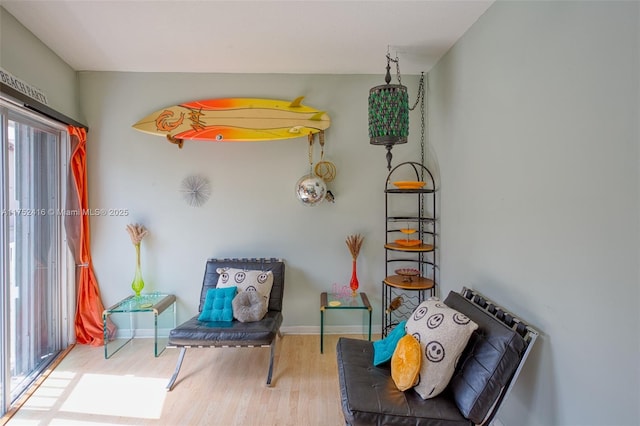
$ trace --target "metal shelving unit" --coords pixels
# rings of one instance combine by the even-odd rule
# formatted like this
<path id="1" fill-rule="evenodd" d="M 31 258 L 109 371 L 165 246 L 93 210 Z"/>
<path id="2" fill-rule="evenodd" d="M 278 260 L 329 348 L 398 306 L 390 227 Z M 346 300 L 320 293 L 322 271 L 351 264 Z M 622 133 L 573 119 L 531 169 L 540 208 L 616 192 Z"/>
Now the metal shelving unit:
<path id="1" fill-rule="evenodd" d="M 416 162 L 404 162 L 391 169 L 385 183 L 385 277 L 382 284 L 382 336 L 386 336 L 400 321 L 406 320 L 416 307 L 428 297 L 437 296 L 437 281 L 438 269 L 436 253 L 438 240 L 436 216 L 435 181 L 433 175 L 424 165 Z M 405 270 L 415 270 L 415 276 L 396 273 Z M 403 299 L 399 306 L 393 306 L 398 299 Z M 425 182 L 423 187 L 414 182 Z"/>

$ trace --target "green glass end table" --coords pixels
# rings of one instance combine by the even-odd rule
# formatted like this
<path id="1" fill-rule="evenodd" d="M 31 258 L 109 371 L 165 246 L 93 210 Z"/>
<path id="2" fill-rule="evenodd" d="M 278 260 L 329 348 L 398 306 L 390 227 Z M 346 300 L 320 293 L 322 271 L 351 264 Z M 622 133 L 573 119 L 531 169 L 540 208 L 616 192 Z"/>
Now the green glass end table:
<path id="1" fill-rule="evenodd" d="M 368 323 L 368 340 L 371 341 L 372 319 L 372 308 L 365 292 L 360 292 L 355 296 L 340 297 L 339 295 L 322 291 L 320 301 L 320 311 L 321 317 L 320 332 L 321 336 L 320 343 L 320 349 L 323 354 L 324 315 L 325 310 L 337 310 L 341 309 L 346 310 L 367 310 L 369 314 Z"/>
<path id="2" fill-rule="evenodd" d="M 164 350 L 167 344 L 159 344 L 158 333 L 158 326 L 159 322 L 165 323 L 172 318 L 173 329 L 176 327 L 176 296 L 169 294 L 165 294 L 157 293 L 143 294 L 139 296 L 132 295 L 122 300 L 103 311 L 104 353 L 105 359 L 109 358 L 129 342 L 135 337 L 134 314 L 141 313 L 152 313 L 154 317 L 153 319 L 154 339 L 154 354 L 157 358 Z M 107 321 L 110 315 L 128 314 L 129 318 L 129 330 L 125 338 L 121 338 L 108 340 Z"/>

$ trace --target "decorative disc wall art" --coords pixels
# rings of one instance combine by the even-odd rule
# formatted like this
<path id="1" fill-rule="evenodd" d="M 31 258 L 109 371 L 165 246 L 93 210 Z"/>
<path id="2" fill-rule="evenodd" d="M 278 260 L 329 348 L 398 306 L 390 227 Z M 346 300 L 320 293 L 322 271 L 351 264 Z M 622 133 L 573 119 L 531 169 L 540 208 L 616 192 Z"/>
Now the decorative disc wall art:
<path id="1" fill-rule="evenodd" d="M 188 205 L 195 207 L 200 207 L 206 203 L 211 194 L 211 187 L 209 181 L 206 177 L 199 175 L 191 175 L 184 178 L 179 189 Z"/>

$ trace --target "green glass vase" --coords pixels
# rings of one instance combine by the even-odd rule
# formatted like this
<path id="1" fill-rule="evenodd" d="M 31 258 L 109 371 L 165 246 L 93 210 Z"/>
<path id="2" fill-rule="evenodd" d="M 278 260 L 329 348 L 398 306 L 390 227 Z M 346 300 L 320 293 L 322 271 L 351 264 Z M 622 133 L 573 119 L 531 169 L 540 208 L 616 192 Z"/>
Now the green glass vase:
<path id="1" fill-rule="evenodd" d="M 134 292 L 136 297 L 139 297 L 144 287 L 144 281 L 142 277 L 140 259 L 140 244 L 135 244 L 136 254 L 136 266 L 135 275 L 131 286 Z"/>

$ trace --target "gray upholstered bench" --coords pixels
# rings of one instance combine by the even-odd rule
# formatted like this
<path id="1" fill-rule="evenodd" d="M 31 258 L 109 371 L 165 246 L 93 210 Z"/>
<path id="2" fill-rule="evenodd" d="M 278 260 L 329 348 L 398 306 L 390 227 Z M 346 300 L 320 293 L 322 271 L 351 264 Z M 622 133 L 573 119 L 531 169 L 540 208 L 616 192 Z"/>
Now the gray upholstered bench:
<path id="1" fill-rule="evenodd" d="M 179 373 L 187 349 L 194 347 L 270 347 L 270 360 L 267 377 L 267 385 L 271 384 L 276 343 L 277 338 L 280 334 L 280 327 L 283 321 L 282 308 L 285 277 L 285 266 L 283 261 L 279 259 L 209 259 L 206 264 L 198 311 L 202 312 L 208 289 L 216 288 L 220 275 L 217 268 L 232 268 L 266 272 L 270 270 L 273 274 L 273 285 L 271 289 L 266 315 L 260 321 L 250 322 L 241 322 L 235 319 L 231 322 L 205 321 L 200 321 L 197 315 L 170 331 L 168 346 L 181 349 L 174 373 L 167 386 L 167 390 L 172 390 Z"/>
<path id="2" fill-rule="evenodd" d="M 337 346 L 337 361 L 343 414 L 347 425 L 459 425 L 488 424 L 495 415 L 514 384 L 538 334 L 535 330 L 515 316 L 475 291 L 464 288 L 461 293 L 451 292 L 444 301 L 446 305 L 462 313 L 478 324 L 458 362 L 453 376 L 444 392 L 431 399 L 423 399 L 412 389 L 403 392 L 398 390 L 392 378 L 389 365 L 373 366 L 374 348 L 371 342 L 340 337 Z"/>

